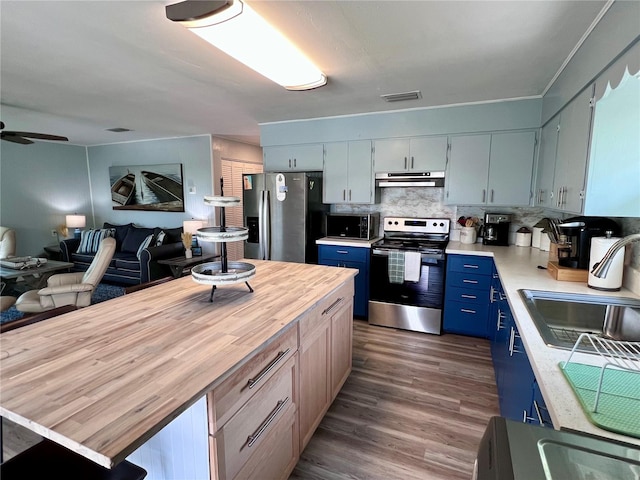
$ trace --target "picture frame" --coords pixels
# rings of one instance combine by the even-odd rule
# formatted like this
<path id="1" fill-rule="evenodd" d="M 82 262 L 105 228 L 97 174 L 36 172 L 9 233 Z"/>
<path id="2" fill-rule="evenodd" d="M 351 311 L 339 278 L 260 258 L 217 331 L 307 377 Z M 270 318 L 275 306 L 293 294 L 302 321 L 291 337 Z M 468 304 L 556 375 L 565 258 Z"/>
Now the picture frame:
<path id="1" fill-rule="evenodd" d="M 198 246 L 194 247 L 192 247 L 192 255 L 195 256 L 202 256 L 202 247 Z"/>
<path id="2" fill-rule="evenodd" d="M 160 211 L 165 212 L 184 212 L 184 191 L 183 168 L 181 164 L 162 164 L 109 166 L 110 187 L 112 200 L 112 210 Z"/>

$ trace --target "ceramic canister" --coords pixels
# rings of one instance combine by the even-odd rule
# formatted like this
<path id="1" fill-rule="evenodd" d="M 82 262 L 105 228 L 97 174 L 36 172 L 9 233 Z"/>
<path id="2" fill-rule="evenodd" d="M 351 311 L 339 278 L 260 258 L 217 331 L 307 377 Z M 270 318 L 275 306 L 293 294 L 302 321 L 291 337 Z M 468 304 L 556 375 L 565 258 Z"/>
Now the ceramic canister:
<path id="1" fill-rule="evenodd" d="M 517 232 L 516 235 L 516 239 L 515 244 L 516 246 L 520 246 L 529 247 L 531 244 L 532 234 L 529 232 Z"/>
<path id="2" fill-rule="evenodd" d="M 462 227 L 460 233 L 460 242 L 464 244 L 472 244 L 476 242 L 477 237 L 477 233 L 475 227 Z"/>
<path id="3" fill-rule="evenodd" d="M 542 235 L 547 235 L 544 233 L 542 233 L 543 229 L 542 227 L 533 227 L 532 232 L 532 244 L 531 246 L 535 248 L 540 248 L 541 240 Z"/>
<path id="4" fill-rule="evenodd" d="M 621 248 L 613 258 L 606 277 L 602 278 L 595 277 L 591 272 L 593 266 L 603 258 L 607 251 L 619 238 L 611 237 L 592 237 L 591 244 L 589 262 L 588 286 L 595 289 L 602 290 L 619 290 L 622 285 L 624 262 L 624 257 L 625 249 Z"/>

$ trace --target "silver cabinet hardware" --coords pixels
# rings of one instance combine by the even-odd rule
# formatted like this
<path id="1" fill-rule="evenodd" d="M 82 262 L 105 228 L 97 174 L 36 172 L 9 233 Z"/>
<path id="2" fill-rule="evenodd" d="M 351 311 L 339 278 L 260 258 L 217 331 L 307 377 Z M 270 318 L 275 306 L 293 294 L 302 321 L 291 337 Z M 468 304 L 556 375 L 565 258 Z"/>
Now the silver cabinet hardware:
<path id="1" fill-rule="evenodd" d="M 275 408 L 270 414 L 267 418 L 260 426 L 257 431 L 247 437 L 247 447 L 252 447 L 259 438 L 269 426 L 279 413 L 284 407 L 288 401 L 290 397 L 287 397 L 283 400 L 279 400 Z"/>
<path id="2" fill-rule="evenodd" d="M 462 298 L 473 299 L 477 299 L 477 297 L 476 295 L 462 294 L 461 296 Z"/>
<path id="3" fill-rule="evenodd" d="M 490 198 L 490 202 L 493 203 L 494 201 L 494 189 L 491 189 Z"/>
<path id="4" fill-rule="evenodd" d="M 486 189 L 483 189 L 482 192 L 482 203 L 485 203 L 486 199 Z"/>
<path id="5" fill-rule="evenodd" d="M 347 254 L 350 252 L 342 250 L 337 250 L 336 253 L 343 254 Z"/>
<path id="6" fill-rule="evenodd" d="M 327 314 L 331 311 L 338 305 L 343 301 L 344 297 L 339 297 L 335 302 L 322 312 L 322 315 L 326 315 Z"/>
<path id="7" fill-rule="evenodd" d="M 285 357 L 290 350 L 288 347 L 285 351 L 280 351 L 274 359 L 254 378 L 248 380 L 247 385 L 249 389 L 253 388 Z"/>
<path id="8" fill-rule="evenodd" d="M 463 267 L 466 268 L 478 269 L 479 267 L 479 265 L 465 264 L 463 264 Z"/>
<path id="9" fill-rule="evenodd" d="M 477 280 L 473 280 L 463 279 L 463 283 L 478 284 L 478 281 Z"/>
<path id="10" fill-rule="evenodd" d="M 463 308 L 459 310 L 464 313 L 476 314 L 477 312 L 474 310 L 468 309 L 465 309 Z"/>

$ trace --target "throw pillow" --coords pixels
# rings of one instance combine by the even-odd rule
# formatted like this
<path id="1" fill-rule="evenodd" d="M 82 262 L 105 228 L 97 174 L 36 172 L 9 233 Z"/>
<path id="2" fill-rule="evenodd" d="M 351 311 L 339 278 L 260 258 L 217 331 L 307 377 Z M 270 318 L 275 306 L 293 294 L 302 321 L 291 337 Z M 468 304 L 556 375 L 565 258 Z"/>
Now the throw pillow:
<path id="1" fill-rule="evenodd" d="M 163 229 L 166 235 L 164 240 L 164 244 L 168 244 L 177 243 L 181 242 L 181 235 L 183 231 L 183 227 L 175 227 L 177 228 L 167 229 L 168 228 Z"/>
<path id="2" fill-rule="evenodd" d="M 104 222 L 103 228 L 108 228 L 116 230 L 114 236 L 116 240 L 116 251 L 121 251 L 123 241 L 130 228 L 134 227 L 132 223 L 122 225 L 118 225 L 112 224 L 108 222 Z"/>
<path id="3" fill-rule="evenodd" d="M 154 231 L 154 228 L 149 228 L 131 227 L 128 231 L 126 236 L 123 241 L 121 250 L 122 252 L 137 253 L 138 249 L 140 245 L 149 235 L 153 235 Z"/>
<path id="4" fill-rule="evenodd" d="M 95 230 L 85 230 L 81 232 L 81 239 L 77 254 L 78 253 L 88 254 L 97 252 L 102 240 L 107 237 L 114 237 L 115 233 L 114 229 L 97 229 Z"/>
<path id="5" fill-rule="evenodd" d="M 164 240 L 166 236 L 165 232 L 162 230 L 161 230 L 156 237 L 155 241 L 155 245 L 158 246 L 164 245 L 163 244 Z"/>
<path id="6" fill-rule="evenodd" d="M 140 245 L 136 253 L 138 260 L 140 260 L 140 256 L 142 251 L 150 245 L 153 239 L 153 234 L 149 234 Z"/>

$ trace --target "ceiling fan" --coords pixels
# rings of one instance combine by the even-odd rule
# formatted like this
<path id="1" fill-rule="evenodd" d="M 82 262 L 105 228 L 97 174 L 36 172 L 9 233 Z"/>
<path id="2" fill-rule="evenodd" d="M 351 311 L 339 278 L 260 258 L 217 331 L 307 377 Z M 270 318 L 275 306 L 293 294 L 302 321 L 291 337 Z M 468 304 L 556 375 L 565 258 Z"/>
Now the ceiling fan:
<path id="1" fill-rule="evenodd" d="M 4 130 L 5 126 L 4 122 L 0 121 L 0 139 L 11 142 L 21 144 L 30 144 L 35 143 L 28 138 L 31 138 L 43 140 L 64 141 L 68 141 L 68 138 L 61 136 L 31 132 L 9 131 Z"/>

